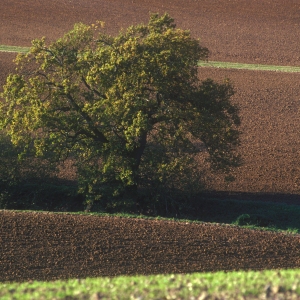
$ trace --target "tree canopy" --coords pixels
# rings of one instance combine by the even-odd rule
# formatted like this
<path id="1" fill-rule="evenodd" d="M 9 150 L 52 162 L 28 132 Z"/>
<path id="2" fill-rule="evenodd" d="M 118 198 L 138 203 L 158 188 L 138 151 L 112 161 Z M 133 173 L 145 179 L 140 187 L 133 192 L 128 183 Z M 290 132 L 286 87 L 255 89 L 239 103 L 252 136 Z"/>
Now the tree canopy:
<path id="1" fill-rule="evenodd" d="M 192 167 L 194 173 L 196 165 L 194 158 L 197 153 L 205 151 L 212 168 L 227 172 L 239 163 L 235 150 L 239 142 L 239 123 L 238 108 L 230 102 L 234 90 L 229 81 L 217 83 L 210 79 L 199 81 L 197 62 L 208 58 L 208 49 L 201 47 L 198 40 L 193 38 L 188 30 L 177 29 L 173 19 L 167 14 L 162 16 L 152 14 L 148 23 L 130 27 L 122 31 L 116 36 L 110 36 L 103 31 L 101 21 L 89 26 L 81 23 L 75 25 L 73 29 L 61 38 L 47 45 L 45 38 L 34 40 L 29 54 L 21 54 L 16 58 L 17 67 L 16 72 L 8 76 L 2 95 L 3 99 L 0 105 L 0 125 L 11 137 L 14 144 L 23 146 L 24 150 L 59 161 L 71 157 L 77 167 L 81 191 L 86 195 L 87 201 L 134 192 L 140 186 L 151 186 L 154 182 L 164 184 L 176 175 L 179 183 Z"/>

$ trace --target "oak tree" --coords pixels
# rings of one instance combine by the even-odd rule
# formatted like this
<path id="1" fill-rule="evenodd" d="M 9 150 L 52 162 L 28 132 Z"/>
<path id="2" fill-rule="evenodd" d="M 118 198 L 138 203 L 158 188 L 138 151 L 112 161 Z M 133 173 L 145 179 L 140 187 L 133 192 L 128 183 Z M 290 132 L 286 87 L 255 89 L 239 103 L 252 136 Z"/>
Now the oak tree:
<path id="1" fill-rule="evenodd" d="M 152 14 L 148 23 L 130 27 L 115 36 L 108 35 L 102 28 L 101 22 L 88 26 L 80 23 L 61 38 L 47 45 L 44 38 L 34 40 L 29 53 L 19 55 L 16 60 L 17 65 L 16 72 L 8 76 L 3 92 L 0 107 L 0 116 L 1 128 L 9 134 L 14 144 L 23 145 L 24 151 L 32 151 L 38 156 L 43 156 L 59 161 L 71 157 L 77 167 L 80 191 L 85 194 L 88 203 L 101 198 L 135 193 L 140 186 L 150 186 L 155 182 L 163 185 L 176 177 L 179 184 L 191 169 L 197 168 L 194 158 L 201 151 L 206 153 L 212 168 L 229 172 L 232 167 L 239 163 L 235 150 L 239 142 L 239 123 L 238 108 L 230 102 L 234 90 L 229 82 L 217 83 L 210 79 L 199 81 L 197 62 L 208 58 L 208 50 L 200 45 L 198 40 L 192 37 L 189 31 L 177 29 L 173 19 L 167 14 L 162 16 Z"/>

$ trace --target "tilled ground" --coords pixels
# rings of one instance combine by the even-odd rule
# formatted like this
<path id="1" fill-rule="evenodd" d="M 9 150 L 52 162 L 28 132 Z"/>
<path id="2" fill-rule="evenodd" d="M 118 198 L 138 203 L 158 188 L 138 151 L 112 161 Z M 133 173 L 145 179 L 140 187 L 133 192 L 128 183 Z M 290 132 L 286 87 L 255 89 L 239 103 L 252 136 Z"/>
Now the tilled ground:
<path id="1" fill-rule="evenodd" d="M 15 68 L 15 64 L 13 62 L 16 56 L 16 53 L 8 53 L 0 52 L 0 93 L 3 91 L 2 87 L 5 83 L 8 74 L 14 72 Z"/>
<path id="2" fill-rule="evenodd" d="M 281 268 L 300 268 L 300 235 L 295 236 L 268 232 L 243 229 L 236 227 L 207 224 L 191 224 L 175 222 L 76 215 L 65 215 L 46 213 L 23 213 L 4 211 L 0 211 L 0 223 L 1 229 L 0 242 L 0 281 L 49 280 L 61 278 L 76 278 L 100 276 L 113 276 L 123 274 L 136 274 L 179 273 L 227 270 L 253 270 Z"/>
<path id="3" fill-rule="evenodd" d="M 300 195 L 300 87 L 300 74 L 290 73 L 280 73 L 274 72 L 202 68 L 199 72 L 202 79 L 209 77 L 221 81 L 228 78 L 232 81 L 236 91 L 233 100 L 240 108 L 240 113 L 242 121 L 241 130 L 241 143 L 239 151 L 243 159 L 243 166 L 235 170 L 236 181 L 226 186 L 222 180 L 213 176 L 210 183 L 217 190 L 235 191 L 253 193 L 274 193 L 287 194 L 293 194 Z M 297 201 L 295 197 L 294 204 L 300 204 L 300 196 Z"/>
<path id="4" fill-rule="evenodd" d="M 52 40 L 56 39 L 72 28 L 74 23 L 81 22 L 89 24 L 99 20 L 105 21 L 108 33 L 117 33 L 121 27 L 125 28 L 130 25 L 148 21 L 149 12 L 169 13 L 173 17 L 180 28 L 190 29 L 193 35 L 200 38 L 203 45 L 209 48 L 211 52 L 211 60 L 242 62 L 250 62 L 289 65 L 300 65 L 299 45 L 300 5 L 299 1 L 291 0 L 233 0 L 229 1 L 217 0 L 117 0 L 33 0 L 29 1 L 21 0 L 1 0 L 0 21 L 0 44 L 23 46 L 30 46 L 31 40 L 45 36 Z"/>
<path id="5" fill-rule="evenodd" d="M 209 77 L 220 82 L 226 78 L 230 78 L 236 90 L 233 100 L 240 108 L 240 114 L 242 119 L 241 132 L 241 145 L 239 151 L 243 159 L 243 165 L 234 171 L 237 180 L 229 184 L 225 184 L 221 176 L 210 175 L 206 182 L 211 189 L 219 191 L 228 191 L 252 193 L 256 197 L 256 193 L 282 194 L 282 201 L 296 204 L 300 204 L 300 198 L 293 196 L 293 201 L 287 200 L 290 194 L 300 195 L 300 87 L 300 73 L 287 73 L 260 71 L 237 70 L 208 68 L 199 69 L 201 80 Z M 16 55 L 9 53 L 0 53 L 0 66 L 2 70 L 0 74 L 0 82 L 4 83 L 4 79 L 13 68 L 11 61 Z M 72 169 L 64 169 L 64 178 L 69 179 L 73 178 Z M 268 200 L 273 200 L 270 195 Z"/>

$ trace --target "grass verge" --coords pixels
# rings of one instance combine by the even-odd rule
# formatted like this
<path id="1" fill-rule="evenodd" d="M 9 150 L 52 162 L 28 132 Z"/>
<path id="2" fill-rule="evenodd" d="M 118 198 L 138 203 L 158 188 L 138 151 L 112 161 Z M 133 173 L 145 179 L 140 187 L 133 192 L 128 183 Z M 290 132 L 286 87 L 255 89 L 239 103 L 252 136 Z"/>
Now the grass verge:
<path id="1" fill-rule="evenodd" d="M 259 64 L 252 64 L 238 63 L 228 62 L 210 61 L 206 62 L 202 61 L 199 61 L 197 66 L 204 67 L 220 68 L 239 69 L 253 70 L 266 71 L 289 72 L 287 73 L 296 72 L 300 72 L 300 67 L 288 66 L 265 65 Z M 19 52 L 24 53 L 29 52 L 30 48 L 30 47 L 9 46 L 7 45 L 0 45 L 0 52 Z"/>
<path id="2" fill-rule="evenodd" d="M 288 66 L 265 65 L 259 64 L 250 64 L 238 63 L 228 62 L 210 61 L 206 62 L 200 61 L 197 66 L 204 67 L 220 68 L 239 69 L 253 70 L 264 71 L 269 71 L 286 72 L 290 72 L 288 73 L 295 72 L 300 72 L 300 67 Z"/>
<path id="3" fill-rule="evenodd" d="M 30 48 L 31 47 L 24 47 L 14 46 L 0 45 L 0 51 L 3 52 L 13 52 L 24 53 L 29 52 Z"/>
<path id="4" fill-rule="evenodd" d="M 203 273 L 168 275 L 138 276 L 123 276 L 112 278 L 88 278 L 83 280 L 71 279 L 64 281 L 43 282 L 5 283 L 0 283 L 0 298 L 4 300 L 13 299 L 127 299 L 239 299 L 298 299 L 297 296 L 300 296 L 300 270 L 264 270 L 266 271 L 230 272 Z"/>

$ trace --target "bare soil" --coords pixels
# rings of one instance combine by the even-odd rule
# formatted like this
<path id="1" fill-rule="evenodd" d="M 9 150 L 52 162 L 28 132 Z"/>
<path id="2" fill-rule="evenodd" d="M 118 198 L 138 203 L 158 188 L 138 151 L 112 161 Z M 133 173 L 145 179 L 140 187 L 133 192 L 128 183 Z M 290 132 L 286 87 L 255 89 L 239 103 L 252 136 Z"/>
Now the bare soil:
<path id="1" fill-rule="evenodd" d="M 239 151 L 243 159 L 243 165 L 232 173 L 236 176 L 236 180 L 226 186 L 219 176 L 212 176 L 209 183 L 214 189 L 219 190 L 253 193 L 285 194 L 282 199 L 290 194 L 299 195 L 298 199 L 294 197 L 294 204 L 300 204 L 300 89 L 300 74 L 294 73 L 283 73 L 275 72 L 203 68 L 199 70 L 202 79 L 209 77 L 219 81 L 229 78 L 237 91 L 232 100 L 239 106 L 242 122 L 241 129 L 241 143 Z"/>
<path id="2" fill-rule="evenodd" d="M 209 77 L 221 82 L 226 78 L 230 78 L 236 90 L 233 100 L 240 108 L 240 114 L 242 119 L 241 132 L 241 143 L 239 150 L 243 160 L 243 165 L 232 172 L 237 179 L 230 184 L 225 183 L 222 176 L 210 174 L 205 180 L 210 190 L 253 194 L 251 195 L 257 200 L 259 194 L 261 200 L 280 201 L 300 205 L 300 86 L 300 73 L 285 73 L 261 71 L 235 70 L 207 68 L 201 68 L 199 71 L 201 80 Z M 11 61 L 17 54 L 1 53 L 0 58 L 0 82 L 4 84 L 4 80 L 9 72 L 13 71 L 14 66 Z M 61 174 L 63 178 L 72 180 L 74 176 L 74 169 L 66 165 L 62 169 Z M 268 194 L 267 197 L 261 194 Z M 276 198 L 276 194 L 281 195 Z"/>
<path id="3" fill-rule="evenodd" d="M 23 213 L 4 211 L 0 211 L 0 224 L 1 228 L 0 239 L 0 281 L 49 280 L 57 279 L 139 274 L 176 273 L 203 272 L 222 270 L 248 270 L 300 268 L 300 235 L 295 236 L 262 231 L 247 230 L 236 227 L 207 224 L 196 224 L 162 221 L 120 218 L 112 218 L 81 215 L 65 215 L 46 213 Z"/>
<path id="4" fill-rule="evenodd" d="M 81 22 L 90 24 L 98 20 L 106 21 L 107 33 L 117 33 L 121 27 L 125 28 L 130 25 L 148 21 L 149 12 L 169 13 L 173 17 L 180 28 L 190 29 L 193 35 L 200 38 L 203 45 L 209 48 L 211 52 L 210 60 L 288 65 L 300 65 L 299 47 L 300 3 L 294 0 L 233 0 L 229 1 L 217 0 L 174 0 L 170 1 L 160 0 L 57 0 L 50 1 L 44 0 L 33 0 L 29 2 L 24 0 L 2 0 L 0 14 L 0 44 L 23 46 L 30 46 L 31 40 L 45 36 L 51 40 L 56 39 L 72 28 L 74 23 Z"/>

